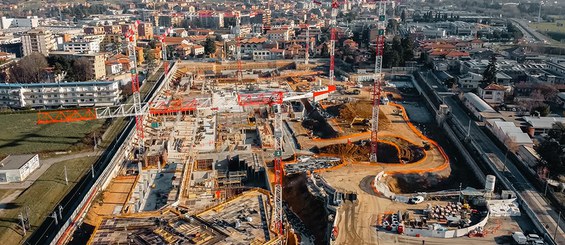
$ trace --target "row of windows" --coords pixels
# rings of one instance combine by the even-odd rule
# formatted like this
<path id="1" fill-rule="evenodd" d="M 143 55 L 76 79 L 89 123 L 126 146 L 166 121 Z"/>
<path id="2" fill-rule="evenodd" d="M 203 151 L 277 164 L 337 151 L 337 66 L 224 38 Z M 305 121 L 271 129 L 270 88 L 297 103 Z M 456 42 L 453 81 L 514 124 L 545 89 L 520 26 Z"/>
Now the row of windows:
<path id="1" fill-rule="evenodd" d="M 74 94 L 56 94 L 50 95 L 52 94 L 42 95 L 37 95 L 39 96 L 33 95 L 28 96 L 31 98 L 54 98 L 67 97 L 71 96 L 73 97 L 77 97 L 77 94 L 73 93 Z M 78 97 L 84 97 L 101 96 L 112 95 L 112 93 L 107 92 L 104 92 L 100 93 L 95 93 L 83 94 L 79 94 Z"/>
<path id="2" fill-rule="evenodd" d="M 94 87 L 84 88 L 80 88 L 72 87 L 74 88 L 70 88 L 71 93 L 72 92 L 77 92 L 82 91 L 86 92 L 93 91 L 103 91 L 114 90 L 118 88 L 110 87 Z M 69 91 L 70 90 L 68 89 L 62 88 L 41 88 L 39 89 L 30 89 L 30 92 L 40 93 L 57 92 L 55 93 L 61 92 L 61 90 L 65 91 Z M 5 91 L 1 90 L 0 89 L 0 93 Z"/>
<path id="3" fill-rule="evenodd" d="M 32 103 L 62 103 L 62 100 L 32 100 Z M 78 99 L 68 100 L 68 99 L 63 101 L 66 103 L 75 102 L 95 102 L 95 100 L 93 99 Z M 97 99 L 96 102 L 113 102 L 113 100 L 111 99 Z"/>

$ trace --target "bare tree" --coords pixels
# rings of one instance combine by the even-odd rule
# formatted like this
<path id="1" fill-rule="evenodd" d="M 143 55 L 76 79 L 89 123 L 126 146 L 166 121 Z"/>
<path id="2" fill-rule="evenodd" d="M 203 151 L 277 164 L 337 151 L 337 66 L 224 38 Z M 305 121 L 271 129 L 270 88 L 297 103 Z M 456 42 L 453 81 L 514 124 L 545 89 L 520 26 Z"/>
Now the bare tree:
<path id="1" fill-rule="evenodd" d="M 92 65 L 90 61 L 86 58 L 82 57 L 73 61 L 71 69 L 72 70 L 72 74 L 74 74 L 74 79 L 77 81 L 86 81 L 94 79 L 94 74 L 92 68 L 91 70 Z"/>
<path id="2" fill-rule="evenodd" d="M 16 65 L 11 68 L 12 77 L 16 82 L 23 83 L 36 83 L 40 82 L 45 78 L 46 74 L 45 69 L 48 65 L 46 58 L 42 54 L 38 53 L 33 53 L 21 59 Z"/>

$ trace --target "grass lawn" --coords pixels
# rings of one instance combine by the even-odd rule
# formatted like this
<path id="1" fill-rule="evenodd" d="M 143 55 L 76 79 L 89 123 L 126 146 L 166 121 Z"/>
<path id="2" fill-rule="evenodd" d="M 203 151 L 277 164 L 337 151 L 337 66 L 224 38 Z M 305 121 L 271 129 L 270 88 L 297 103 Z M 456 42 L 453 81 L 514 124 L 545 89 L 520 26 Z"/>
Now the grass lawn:
<path id="1" fill-rule="evenodd" d="M 555 40 L 559 42 L 564 39 L 565 39 L 565 20 L 557 20 L 554 22 L 530 23 L 529 26 L 535 29 L 539 32 L 546 35 Z"/>
<path id="2" fill-rule="evenodd" d="M 11 194 L 15 191 L 17 190 L 14 189 L 0 189 L 0 200 L 7 196 Z"/>
<path id="3" fill-rule="evenodd" d="M 558 32 L 565 33 L 565 20 L 558 20 L 555 22 L 549 22 L 535 23 L 533 22 L 529 24 L 529 26 L 541 32 Z"/>
<path id="4" fill-rule="evenodd" d="M 47 216 L 55 207 L 55 206 L 62 198 L 86 172 L 98 157 L 84 157 L 61 162 L 53 164 L 41 177 L 18 197 L 13 203 L 14 208 L 5 210 L 0 212 L 0 240 L 12 244 L 21 244 L 22 235 L 18 225 L 18 214 L 23 211 L 23 206 L 28 206 L 32 212 L 29 213 L 32 230 L 36 229 Z M 67 166 L 69 185 L 65 185 L 64 174 L 64 166 Z"/>
<path id="5" fill-rule="evenodd" d="M 0 115 L 0 157 L 10 154 L 35 153 L 42 153 L 55 151 L 80 150 L 85 147 L 93 144 L 92 140 L 84 137 L 92 132 L 101 128 L 103 120 L 88 121 L 69 123 L 60 123 L 41 125 L 36 125 L 37 113 L 26 113 L 24 114 L 4 114 Z"/>

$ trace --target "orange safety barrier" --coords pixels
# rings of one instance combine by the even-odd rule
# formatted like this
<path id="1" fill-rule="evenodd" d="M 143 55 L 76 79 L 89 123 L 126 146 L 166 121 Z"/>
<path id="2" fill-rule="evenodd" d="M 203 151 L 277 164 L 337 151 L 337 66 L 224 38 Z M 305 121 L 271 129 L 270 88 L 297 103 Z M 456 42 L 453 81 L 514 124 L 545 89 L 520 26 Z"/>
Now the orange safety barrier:
<path id="1" fill-rule="evenodd" d="M 410 129 L 420 138 L 428 142 L 432 145 L 437 149 L 444 159 L 444 162 L 440 165 L 436 167 L 425 169 L 412 169 L 400 170 L 386 171 L 385 173 L 390 175 L 397 174 L 419 173 L 434 172 L 445 170 L 449 167 L 449 158 L 443 149 L 439 145 L 438 143 L 430 139 L 421 133 L 410 121 L 405 111 L 404 107 L 390 101 L 389 105 L 394 106 L 401 110 L 403 119 Z M 328 139 L 312 139 L 316 142 L 329 141 L 336 141 L 351 138 L 363 136 L 369 136 L 371 132 L 365 132 Z M 357 165 L 374 166 L 381 166 L 394 167 L 407 166 L 404 164 L 392 164 L 388 163 L 384 164 L 375 164 L 367 162 L 354 162 L 353 164 Z M 401 136 L 388 133 L 383 133 L 382 136 L 390 136 L 399 138 L 408 142 L 415 145 L 419 145 L 406 138 Z M 347 164 L 344 163 L 331 168 L 318 170 L 314 171 L 318 173 L 337 169 Z M 409 164 L 412 166 L 423 163 L 427 158 L 428 154 L 424 151 L 424 157 L 416 162 Z M 382 142 L 384 140 L 378 140 Z M 398 147 L 395 143 L 394 145 Z"/>
<path id="2" fill-rule="evenodd" d="M 96 113 L 94 108 L 82 108 L 80 109 L 69 109 L 65 110 L 45 111 L 39 111 L 37 115 L 38 115 L 37 122 L 38 125 L 55 123 L 68 122 L 75 122 L 80 121 L 93 120 L 97 119 Z"/>

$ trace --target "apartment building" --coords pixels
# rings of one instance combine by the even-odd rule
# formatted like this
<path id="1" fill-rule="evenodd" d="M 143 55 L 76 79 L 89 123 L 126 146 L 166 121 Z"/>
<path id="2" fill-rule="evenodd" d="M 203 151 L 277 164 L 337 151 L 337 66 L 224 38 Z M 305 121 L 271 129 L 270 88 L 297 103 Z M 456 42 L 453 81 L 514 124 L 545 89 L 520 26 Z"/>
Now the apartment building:
<path id="1" fill-rule="evenodd" d="M 140 39 L 145 39 L 149 40 L 153 39 L 153 25 L 150 23 L 140 23 L 138 27 L 138 35 Z"/>
<path id="2" fill-rule="evenodd" d="M 0 84 L 0 107 L 19 108 L 49 108 L 85 106 L 110 106 L 119 103 L 121 96 L 121 91 L 119 85 L 119 81 L 93 81 L 91 82 L 72 82 L 50 83 L 18 84 Z"/>
<path id="3" fill-rule="evenodd" d="M 50 56 L 63 56 L 70 59 L 74 59 L 83 57 L 87 58 L 91 65 L 90 68 L 94 75 L 94 79 L 103 79 L 106 75 L 106 69 L 105 64 L 106 58 L 105 54 L 101 53 L 80 53 L 64 51 L 55 51 L 51 52 Z"/>
<path id="4" fill-rule="evenodd" d="M 28 27 L 35 28 L 39 26 L 39 18 L 36 16 L 28 16 L 25 18 L 8 18 L 4 16 L 0 18 L 0 29 L 5 29 L 19 27 Z"/>
<path id="5" fill-rule="evenodd" d="M 224 21 L 224 13 L 220 12 L 216 12 L 208 10 L 202 10 L 198 12 L 199 27 L 216 29 L 221 28 L 223 28 L 225 24 Z"/>
<path id="6" fill-rule="evenodd" d="M 275 30 L 268 30 L 266 34 L 268 39 L 274 41 L 289 41 L 290 39 L 290 31 L 287 29 L 277 29 Z"/>
<path id="7" fill-rule="evenodd" d="M 47 56 L 51 50 L 55 49 L 56 45 L 55 44 L 55 40 L 51 31 L 43 29 L 32 29 L 23 35 L 21 38 L 23 49 L 23 55 L 25 56 L 29 55 L 34 52 L 42 53 Z"/>
<path id="8" fill-rule="evenodd" d="M 98 35 L 105 34 L 105 30 L 103 26 L 87 26 L 83 28 L 84 33 L 88 35 Z"/>
<path id="9" fill-rule="evenodd" d="M 86 35 L 82 36 L 78 36 L 73 38 L 68 42 L 63 43 L 63 50 L 68 52 L 85 53 L 95 53 L 100 52 L 101 48 L 100 47 L 102 42 L 104 38 L 104 35 Z"/>

